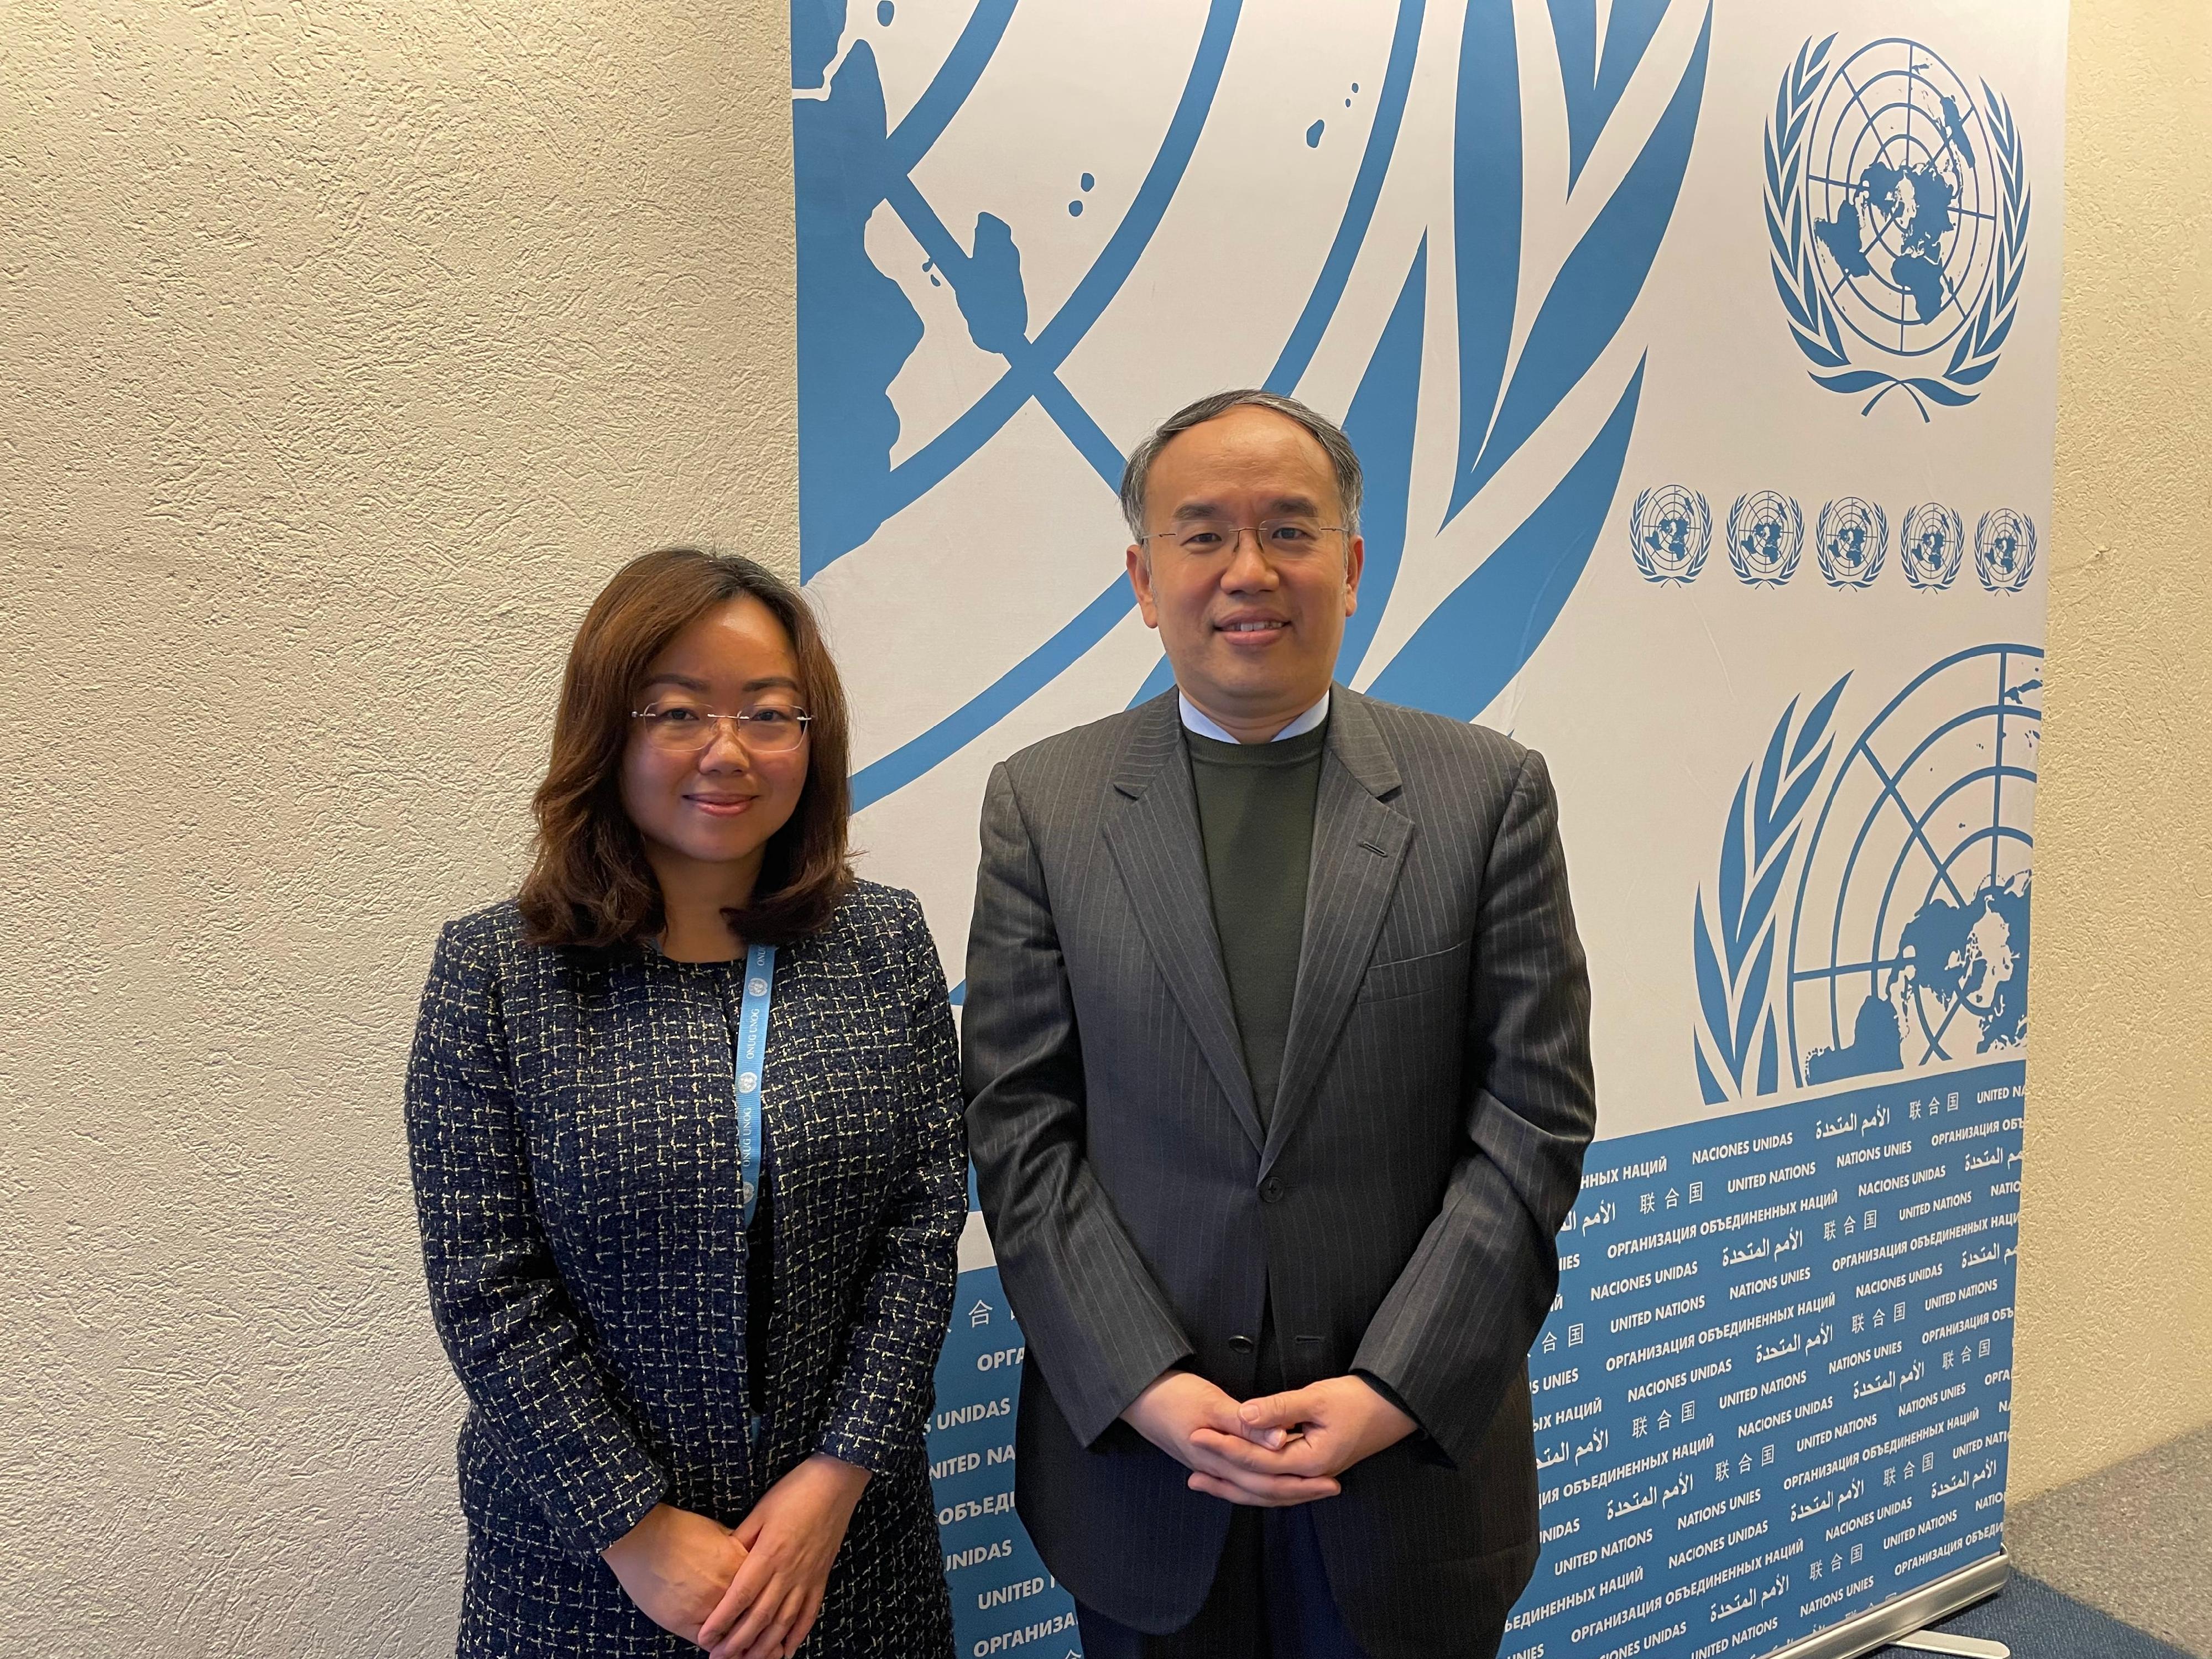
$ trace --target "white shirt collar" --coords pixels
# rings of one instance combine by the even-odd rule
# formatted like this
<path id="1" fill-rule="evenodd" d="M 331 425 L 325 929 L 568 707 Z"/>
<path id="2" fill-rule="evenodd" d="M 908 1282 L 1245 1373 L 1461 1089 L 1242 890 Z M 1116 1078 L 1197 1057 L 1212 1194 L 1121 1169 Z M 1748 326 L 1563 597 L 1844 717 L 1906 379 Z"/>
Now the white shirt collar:
<path id="1" fill-rule="evenodd" d="M 1186 730 L 1217 741 L 1231 743 L 1238 741 L 1178 690 L 1178 697 L 1182 722 Z M 1328 716 L 1331 693 L 1326 690 L 1318 701 L 1278 732 L 1271 741 L 1279 742 L 1302 736 L 1319 727 Z"/>

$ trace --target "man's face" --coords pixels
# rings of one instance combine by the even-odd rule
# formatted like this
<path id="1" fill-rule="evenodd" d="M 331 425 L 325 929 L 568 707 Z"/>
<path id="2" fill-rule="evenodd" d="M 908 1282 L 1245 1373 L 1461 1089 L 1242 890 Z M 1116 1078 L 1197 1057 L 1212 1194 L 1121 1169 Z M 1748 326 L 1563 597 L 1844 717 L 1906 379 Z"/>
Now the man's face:
<path id="1" fill-rule="evenodd" d="M 1127 549 L 1128 570 L 1146 623 L 1158 629 L 1181 689 L 1201 708 L 1229 727 L 1285 723 L 1317 701 L 1329 685 L 1346 617 L 1353 612 L 1364 550 L 1359 538 L 1343 532 L 1344 514 L 1331 464 L 1319 442 L 1298 423 L 1272 410 L 1244 405 L 1177 435 L 1159 450 L 1146 479 L 1147 540 Z"/>

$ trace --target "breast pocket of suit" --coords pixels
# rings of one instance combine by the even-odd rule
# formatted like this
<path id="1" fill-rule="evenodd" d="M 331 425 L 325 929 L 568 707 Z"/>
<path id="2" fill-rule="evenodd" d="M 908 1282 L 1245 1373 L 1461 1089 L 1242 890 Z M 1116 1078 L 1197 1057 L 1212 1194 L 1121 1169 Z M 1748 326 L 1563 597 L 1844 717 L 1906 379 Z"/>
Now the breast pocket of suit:
<path id="1" fill-rule="evenodd" d="M 1430 995 L 1455 999 L 1463 994 L 1470 957 L 1471 940 L 1462 939 L 1443 949 L 1371 963 L 1363 979 L 1357 999 L 1363 1005 Z"/>

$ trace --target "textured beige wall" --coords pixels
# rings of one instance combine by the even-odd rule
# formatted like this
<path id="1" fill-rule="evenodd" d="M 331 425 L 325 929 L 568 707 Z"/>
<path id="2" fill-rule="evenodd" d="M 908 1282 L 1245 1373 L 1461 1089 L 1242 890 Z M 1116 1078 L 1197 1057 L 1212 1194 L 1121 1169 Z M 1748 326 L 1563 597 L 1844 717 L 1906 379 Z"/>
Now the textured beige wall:
<path id="1" fill-rule="evenodd" d="M 500 896 L 516 875 L 550 696 L 574 618 L 614 563 L 651 542 L 702 538 L 796 566 L 786 10 L 778 2 L 193 5 L 149 0 L 0 3 L 0 932 L 9 963 L 0 1004 L 0 1655 L 426 1656 L 451 1650 L 460 1534 L 450 1466 L 459 1398 L 427 1321 L 397 1105 L 405 1045 L 436 921 Z"/>
<path id="2" fill-rule="evenodd" d="M 789 169 L 781 0 L 702 9 L 640 0 L 574 5 L 0 3 L 0 934 L 17 969 L 0 983 L 0 1652 L 49 1655 L 430 1656 L 449 1641 L 459 1539 L 449 1465 L 456 1397 L 423 1314 L 395 1098 L 433 925 L 511 884 L 557 658 L 580 606 L 620 556 L 658 540 L 698 538 L 794 563 Z M 2065 377 L 2053 599 L 2014 1474 L 2025 1492 L 2105 1463 L 2212 1416 L 2208 1003 L 2207 758 L 2191 707 L 2207 682 L 2208 386 L 2208 25 L 2199 0 L 2077 0 L 2073 48 Z"/>
<path id="3" fill-rule="evenodd" d="M 2212 151 L 2212 9 L 2201 0 L 2075 0 L 2070 43 L 2064 287 L 2045 745 L 2039 794 L 2029 1114 L 2024 1180 L 2011 1484 L 2015 1498 L 2031 1496 L 2212 1420 L 2212 761 L 2200 712 L 2212 679 L 2212 193 L 2203 167 Z"/>

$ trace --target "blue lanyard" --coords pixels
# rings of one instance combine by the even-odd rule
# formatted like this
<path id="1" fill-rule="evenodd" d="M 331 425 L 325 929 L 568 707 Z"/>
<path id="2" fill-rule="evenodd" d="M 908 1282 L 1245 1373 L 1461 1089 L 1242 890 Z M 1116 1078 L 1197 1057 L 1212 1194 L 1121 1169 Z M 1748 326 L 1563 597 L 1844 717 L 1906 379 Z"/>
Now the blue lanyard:
<path id="1" fill-rule="evenodd" d="M 754 1218 L 763 1170 L 763 1135 L 761 1106 L 762 1074 L 771 1002 L 776 946 L 757 945 L 748 947 L 742 1004 L 735 1041 L 735 1086 L 741 1171 L 742 1224 L 750 1228 Z"/>

